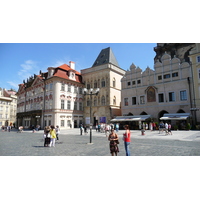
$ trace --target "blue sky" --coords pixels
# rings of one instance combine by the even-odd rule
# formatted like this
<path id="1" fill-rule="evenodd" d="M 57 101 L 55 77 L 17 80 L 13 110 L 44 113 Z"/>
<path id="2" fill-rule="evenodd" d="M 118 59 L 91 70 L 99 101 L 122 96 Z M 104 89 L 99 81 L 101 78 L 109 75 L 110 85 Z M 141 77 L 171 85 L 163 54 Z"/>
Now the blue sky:
<path id="1" fill-rule="evenodd" d="M 114 54 L 121 68 L 125 70 L 129 69 L 130 65 L 133 63 L 141 68 L 145 70 L 147 66 L 153 69 L 155 53 L 153 49 L 156 45 L 156 43 L 0 43 L 0 65 L 3 72 L 0 76 L 0 87 L 8 89 L 12 88 L 18 90 L 18 84 L 22 83 L 24 79 L 26 79 L 34 74 L 39 74 L 39 71 L 46 72 L 48 67 L 57 67 L 65 63 L 69 65 L 69 61 L 74 61 L 76 65 L 76 70 L 80 72 L 80 70 L 91 67 L 102 49 L 109 47 L 111 47 Z"/>

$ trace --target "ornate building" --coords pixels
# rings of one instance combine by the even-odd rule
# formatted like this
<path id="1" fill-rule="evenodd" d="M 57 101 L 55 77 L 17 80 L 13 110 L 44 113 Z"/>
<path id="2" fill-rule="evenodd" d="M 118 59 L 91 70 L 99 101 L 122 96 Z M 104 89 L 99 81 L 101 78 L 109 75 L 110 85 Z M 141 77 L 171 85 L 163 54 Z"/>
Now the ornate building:
<path id="1" fill-rule="evenodd" d="M 156 59 L 154 66 L 154 70 L 150 69 L 149 67 L 144 71 L 138 67 L 133 64 L 130 66 L 130 70 L 127 71 L 125 75 L 122 79 L 122 115 L 150 115 L 153 120 L 158 122 L 165 113 L 188 113 L 189 118 L 190 112 L 192 94 L 193 96 L 191 67 L 188 62 L 181 62 L 181 60 L 174 55 L 172 58 L 169 54 L 165 52 L 160 59 Z"/>
<path id="2" fill-rule="evenodd" d="M 39 75 L 34 75 L 34 77 L 30 77 L 27 81 L 19 85 L 19 89 L 17 94 L 18 98 L 17 113 L 17 122 L 18 126 L 23 125 L 26 129 L 34 125 L 39 125 L 43 128 L 44 126 L 51 125 L 58 125 L 62 128 L 78 127 L 83 121 L 83 98 L 82 89 L 84 86 L 82 82 L 82 77 L 79 72 L 75 70 L 75 63 L 71 61 L 69 65 L 64 64 L 56 68 L 52 67 L 48 68 L 48 72 L 42 73 L 41 71 Z"/>
<path id="3" fill-rule="evenodd" d="M 88 123 L 90 120 L 93 125 L 100 123 L 110 123 L 110 120 L 116 116 L 121 115 L 121 78 L 125 75 L 125 70 L 121 69 L 110 47 L 109 48 L 103 49 L 98 56 L 91 68 L 86 68 L 88 69 L 81 70 L 82 78 L 83 76 L 83 81 L 87 89 L 94 88 L 100 88 L 100 91 L 98 95 L 92 97 L 92 119 L 87 121 L 90 117 L 90 103 L 89 105 L 90 100 L 88 96 L 85 96 L 84 107 L 84 119 L 85 117 L 84 123 Z"/>
<path id="4" fill-rule="evenodd" d="M 17 103 L 17 99 L 16 92 L 12 90 L 8 90 L 0 88 L 0 126 L 6 126 L 11 125 L 11 126 L 15 125 L 16 119 Z"/>

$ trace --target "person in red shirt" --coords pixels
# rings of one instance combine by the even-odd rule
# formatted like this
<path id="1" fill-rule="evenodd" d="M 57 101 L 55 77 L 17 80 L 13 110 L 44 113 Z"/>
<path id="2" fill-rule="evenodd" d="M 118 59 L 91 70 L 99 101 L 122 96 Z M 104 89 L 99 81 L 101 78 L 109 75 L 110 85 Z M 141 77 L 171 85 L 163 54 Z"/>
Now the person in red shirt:
<path id="1" fill-rule="evenodd" d="M 131 141 L 130 136 L 130 132 L 129 125 L 126 125 L 124 126 L 125 132 L 123 135 L 124 144 L 126 153 L 126 156 L 130 156 L 130 150 L 129 146 Z"/>

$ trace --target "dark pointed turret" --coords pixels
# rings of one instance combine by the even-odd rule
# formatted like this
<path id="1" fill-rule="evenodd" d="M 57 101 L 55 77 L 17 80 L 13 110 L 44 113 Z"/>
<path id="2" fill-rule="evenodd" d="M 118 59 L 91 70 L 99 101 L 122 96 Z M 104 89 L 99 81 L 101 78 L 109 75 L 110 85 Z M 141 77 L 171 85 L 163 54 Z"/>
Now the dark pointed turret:
<path id="1" fill-rule="evenodd" d="M 118 67 L 119 67 L 119 65 L 113 53 L 111 48 L 109 47 L 107 48 L 102 50 L 92 66 L 93 67 L 95 67 L 100 65 L 107 64 L 109 63 L 114 65 Z"/>

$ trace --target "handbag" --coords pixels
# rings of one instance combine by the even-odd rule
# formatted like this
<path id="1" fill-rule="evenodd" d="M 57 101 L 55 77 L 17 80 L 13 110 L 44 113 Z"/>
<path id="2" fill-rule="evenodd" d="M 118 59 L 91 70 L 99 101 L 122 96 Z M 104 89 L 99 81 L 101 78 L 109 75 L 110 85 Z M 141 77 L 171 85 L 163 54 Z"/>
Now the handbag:
<path id="1" fill-rule="evenodd" d="M 119 144 L 119 140 L 116 140 L 116 143 Z"/>

